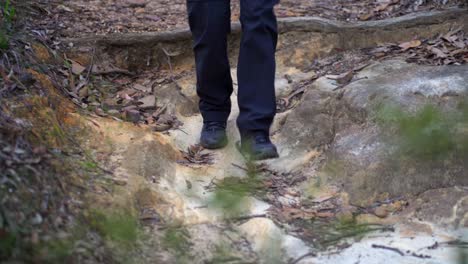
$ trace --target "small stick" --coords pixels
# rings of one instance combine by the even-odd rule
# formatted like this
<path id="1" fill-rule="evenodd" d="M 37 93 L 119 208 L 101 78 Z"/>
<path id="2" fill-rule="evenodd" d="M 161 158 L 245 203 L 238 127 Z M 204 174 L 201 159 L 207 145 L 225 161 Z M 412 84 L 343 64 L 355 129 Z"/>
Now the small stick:
<path id="1" fill-rule="evenodd" d="M 246 171 L 247 171 L 249 170 L 241 166 L 234 163 L 232 163 L 233 166 L 243 170 Z"/>
<path id="2" fill-rule="evenodd" d="M 289 263 L 290 264 L 296 264 L 300 262 L 302 260 L 307 257 L 313 257 L 317 256 L 316 253 L 310 252 L 308 253 L 307 253 L 296 259 Z"/>
<path id="3" fill-rule="evenodd" d="M 399 255 L 403 256 L 405 255 L 400 249 L 386 246 L 382 245 L 378 245 L 374 244 L 373 243 L 372 248 L 383 249 L 389 250 L 399 254 Z"/>

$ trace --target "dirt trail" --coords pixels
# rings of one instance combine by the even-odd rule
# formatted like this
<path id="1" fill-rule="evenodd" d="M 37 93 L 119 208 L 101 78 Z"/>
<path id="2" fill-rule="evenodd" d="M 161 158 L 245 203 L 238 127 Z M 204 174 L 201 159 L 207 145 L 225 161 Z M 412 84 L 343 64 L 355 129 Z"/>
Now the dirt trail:
<path id="1" fill-rule="evenodd" d="M 307 197 L 308 189 L 320 176 L 313 164 L 321 164 L 325 157 L 321 149 L 315 149 L 304 155 L 301 148 L 292 148 L 282 133 L 272 136 L 278 144 L 281 156 L 278 160 L 265 161 L 263 166 L 278 173 L 300 173 L 304 177 L 298 185 L 287 186 L 283 194 L 275 197 L 275 201 L 270 201 L 263 196 L 253 193 L 244 193 L 232 199 L 241 199 L 241 213 L 230 215 L 213 203 L 213 199 L 219 198 L 215 185 L 223 183 L 223 179 L 234 177 L 245 179 L 249 178 L 245 169 L 249 166 L 235 149 L 234 142 L 239 139 L 235 126 L 235 118 L 238 111 L 235 106 L 228 125 L 229 135 L 231 142 L 227 148 L 219 151 L 205 151 L 213 157 L 212 165 L 187 164 L 180 152 L 197 143 L 201 122 L 201 115 L 187 116 L 176 113 L 183 126 L 164 135 L 152 132 L 148 127 L 136 127 L 131 124 L 100 118 L 88 125 L 97 133 L 90 139 L 89 146 L 97 152 L 107 151 L 102 147 L 110 145 L 113 151 L 108 151 L 105 166 L 114 172 L 114 180 L 125 184 L 113 195 L 115 202 L 129 200 L 135 201 L 140 220 L 150 226 L 175 226 L 188 232 L 189 239 L 193 244 L 189 254 L 195 263 L 202 263 L 218 258 L 214 249 L 222 244 L 231 250 L 228 255 L 237 259 L 257 263 L 287 263 L 310 254 L 299 263 L 353 263 L 360 258 L 363 263 L 376 263 L 384 258 L 389 263 L 426 263 L 428 257 L 434 263 L 445 263 L 452 260 L 455 251 L 444 247 L 429 249 L 431 245 L 457 239 L 458 233 L 425 222 L 418 223 L 407 217 L 398 214 L 386 219 L 364 214 L 359 219 L 359 224 L 375 224 L 375 232 L 358 233 L 345 240 L 346 234 L 335 242 L 339 244 L 346 240 L 353 246 L 337 254 L 329 255 L 334 251 L 322 251 L 315 242 L 282 225 L 286 224 L 271 210 L 291 210 Z M 315 199 L 338 199 L 340 205 L 331 211 L 343 215 L 350 205 L 346 203 L 346 195 L 333 183 L 326 183 L 314 192 Z M 320 219 L 312 237 L 324 236 L 340 230 L 333 229 L 336 224 L 333 215 L 320 225 Z M 291 219 L 310 218 L 303 210 L 303 215 Z M 403 252 L 395 254 L 394 247 Z M 294 109 L 285 114 L 293 115 Z M 293 213 L 299 213 L 302 209 L 296 209 Z M 362 238 L 355 242 L 355 236 Z M 237 100 L 234 92 L 232 100 Z M 289 70 L 282 68 L 280 72 Z M 214 184 L 215 188 L 208 188 Z"/>
<path id="2" fill-rule="evenodd" d="M 397 103 L 402 109 L 417 113 L 427 103 L 439 104 L 449 112 L 466 94 L 467 65 L 428 67 L 409 64 L 400 59 L 375 61 L 352 51 L 388 41 L 400 42 L 412 32 L 418 32 L 420 38 L 448 31 L 455 26 L 468 27 L 462 16 L 444 13 L 429 13 L 420 17 L 413 16 L 387 21 L 348 25 L 313 19 L 295 19 L 284 21 L 278 52 L 276 91 L 287 107 L 280 109 L 272 129 L 272 138 L 278 145 L 281 158 L 254 164 L 245 161 L 233 146 L 239 137 L 234 123 L 239 109 L 234 105 L 228 124 L 230 143 L 224 150 L 208 151 L 190 147 L 197 143 L 202 121 L 196 109 L 195 80 L 192 61 L 185 36 L 153 35 L 137 40 L 135 35 L 104 39 L 95 46 L 89 47 L 89 39 L 82 40 L 68 58 L 77 63 L 96 62 L 96 67 L 118 65 L 117 77 L 94 83 L 98 89 L 89 88 L 79 104 L 84 107 L 102 106 L 107 113 L 95 112 L 106 117 L 93 117 L 86 125 L 93 132 L 85 145 L 101 158 L 102 165 L 112 173 L 112 179 L 118 186 L 112 194 L 104 193 L 95 197 L 111 203 L 131 201 L 150 237 L 159 238 L 163 229 L 182 233 L 188 248 L 179 248 L 163 257 L 167 263 L 217 263 L 344 263 L 429 263 L 451 263 L 456 258 L 458 248 L 443 246 L 465 238 L 467 223 L 467 198 L 465 164 L 456 158 L 449 162 L 436 163 L 426 176 L 417 173 L 428 164 L 395 159 L 392 146 L 386 141 L 385 131 L 375 120 L 374 106 L 379 102 Z M 353 75 L 345 84 L 340 76 L 320 76 L 311 61 L 337 53 L 348 60 L 344 68 L 351 67 Z M 451 201 L 450 209 L 441 210 L 439 206 L 426 201 L 432 196 Z M 164 119 L 171 124 L 163 132 L 156 132 L 161 116 L 159 109 L 165 109 Z M 121 106 L 108 100 L 122 97 L 127 104 L 138 100 L 138 105 Z M 150 262 L 153 251 L 140 252 Z M 115 118 L 122 114 L 136 125 Z M 342 54 L 338 50 L 349 51 L 351 59 Z M 125 43 L 121 45 L 108 44 L 123 39 Z M 177 52 L 167 52 L 166 47 L 178 48 Z M 446 23 L 434 23 L 434 16 Z M 234 85 L 236 68 L 232 66 Z M 92 58 L 85 52 L 93 49 Z M 236 103 L 236 91 L 231 98 Z"/>

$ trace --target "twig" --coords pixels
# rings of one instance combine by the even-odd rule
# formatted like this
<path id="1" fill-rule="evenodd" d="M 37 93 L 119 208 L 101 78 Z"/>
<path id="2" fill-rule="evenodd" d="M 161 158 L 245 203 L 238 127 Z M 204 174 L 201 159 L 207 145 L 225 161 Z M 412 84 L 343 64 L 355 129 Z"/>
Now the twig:
<path id="1" fill-rule="evenodd" d="M 316 253 L 312 252 L 309 252 L 290 262 L 289 264 L 295 264 L 299 263 L 299 262 L 307 257 L 313 257 L 317 256 Z"/>
<path id="2" fill-rule="evenodd" d="M 93 71 L 94 74 L 101 75 L 105 75 L 109 74 L 116 73 L 124 74 L 130 76 L 134 76 L 134 74 L 127 70 L 116 68 L 113 69 L 103 70 L 98 71 L 100 70 Z"/>
<path id="3" fill-rule="evenodd" d="M 399 254 L 399 255 L 404 256 L 406 255 L 400 250 L 401 249 L 386 246 L 382 245 L 380 245 L 372 244 L 372 248 L 381 249 L 389 250 Z"/>
<path id="4" fill-rule="evenodd" d="M 175 82 L 174 77 L 173 69 L 171 61 L 171 55 L 173 56 L 175 56 L 171 54 L 163 47 L 161 47 L 162 51 L 163 51 L 167 58 L 168 63 L 170 70 L 171 75 L 170 77 L 172 82 Z"/>
<path id="5" fill-rule="evenodd" d="M 431 256 L 422 254 L 418 254 L 414 252 L 407 251 L 406 254 L 401 250 L 397 248 L 381 245 L 379 245 L 373 244 L 372 247 L 373 248 L 389 250 L 399 254 L 399 255 L 403 256 L 407 256 L 419 258 L 426 259 L 432 258 Z"/>
<path id="6" fill-rule="evenodd" d="M 10 76 L 19 86 L 25 90 L 27 90 L 27 88 L 14 74 Z"/>
<path id="7" fill-rule="evenodd" d="M 180 128 L 176 128 L 176 130 L 180 130 L 182 132 L 187 135 L 190 135 L 188 133 Z"/>
<path id="8" fill-rule="evenodd" d="M 248 171 L 248 169 L 234 163 L 230 163 L 235 167 L 236 167 L 245 171 Z"/>
<path id="9" fill-rule="evenodd" d="M 166 104 L 160 108 L 153 114 L 153 118 L 156 119 L 166 110 L 167 106 L 167 104 Z"/>
<path id="10" fill-rule="evenodd" d="M 87 74 L 86 79 L 86 83 L 90 82 L 89 81 L 90 76 L 93 68 L 94 66 L 94 62 L 96 50 L 95 46 L 93 49 L 92 58 L 91 56 L 91 61 Z"/>
<path id="11" fill-rule="evenodd" d="M 242 221 L 249 220 L 255 218 L 268 218 L 267 214 L 257 214 L 253 215 L 249 215 L 236 217 L 232 218 L 229 218 L 226 220 L 231 221 Z"/>

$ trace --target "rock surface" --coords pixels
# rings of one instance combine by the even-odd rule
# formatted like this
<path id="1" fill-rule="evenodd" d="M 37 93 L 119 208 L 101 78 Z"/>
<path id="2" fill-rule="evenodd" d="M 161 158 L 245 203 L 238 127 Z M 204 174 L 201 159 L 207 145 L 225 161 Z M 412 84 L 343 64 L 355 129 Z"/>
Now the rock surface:
<path id="1" fill-rule="evenodd" d="M 110 144 L 104 152 L 110 153 L 109 166 L 115 169 L 115 177 L 127 183 L 119 187 L 125 193 L 119 200 L 135 200 L 140 219 L 160 225 L 174 224 L 187 230 L 191 242 L 197 244 L 193 249 L 193 263 L 205 263 L 216 258 L 220 244 L 231 249 L 229 258 L 258 263 L 281 263 L 292 262 L 309 253 L 317 255 L 302 258 L 298 263 L 383 263 L 398 264 L 403 263 L 426 264 L 428 259 L 415 257 L 411 253 L 430 256 L 430 263 L 443 264 L 453 260 L 456 250 L 443 246 L 431 249 L 436 242 L 443 244 L 462 238 L 467 226 L 468 194 L 464 186 L 468 185 L 465 164 L 458 160 L 445 160 L 441 163 L 402 162 L 393 155 L 397 148 L 388 141 L 384 129 L 375 122 L 375 104 L 384 102 L 393 103 L 403 110 L 416 111 L 429 102 L 448 110 L 453 109 L 468 90 L 468 66 L 427 67 L 412 65 L 396 60 L 372 64 L 354 78 L 364 78 L 338 90 L 334 82 L 326 78 L 321 78 L 308 85 L 299 106 L 277 116 L 274 139 L 281 153 L 281 159 L 263 162 L 267 167 L 282 173 L 293 171 L 306 177 L 305 185 L 312 183 L 316 200 L 329 200 L 342 190 L 349 194 L 349 204 L 343 204 L 343 213 L 353 205 L 372 206 L 356 220 L 364 224 L 393 225 L 396 231 L 374 232 L 364 236 L 360 241 L 350 240 L 352 245 L 336 252 L 328 251 L 318 252 L 313 241 L 302 239 L 274 220 L 269 209 L 272 205 L 251 195 L 242 200 L 244 220 L 234 220 L 228 224 L 222 220 L 226 215 L 209 204 L 214 195 L 209 186 L 227 177 L 246 178 L 245 162 L 233 144 L 239 137 L 235 124 L 238 109 L 235 103 L 228 123 L 229 145 L 223 150 L 209 152 L 214 160 L 213 164 L 197 166 L 184 163 L 182 151 L 197 143 L 202 121 L 190 92 L 195 81 L 188 78 L 178 84 L 164 85 L 155 89 L 158 104 L 170 104 L 169 112 L 178 116 L 183 124 L 179 130 L 172 130 L 163 135 L 143 128 L 106 119 L 98 119 L 99 127 L 91 125 L 96 130 L 93 148 L 102 149 L 105 141 Z M 296 83 L 312 77 L 312 73 L 299 73 L 296 68 L 281 68 L 280 71 L 289 73 L 293 83 L 280 74 L 277 81 L 286 95 Z M 377 202 L 408 195 L 417 196 L 407 208 L 399 202 L 371 207 Z M 302 192 L 288 193 L 278 198 L 276 202 L 286 204 L 301 199 Z M 403 255 L 381 248 L 373 245 L 393 247 L 402 251 Z M 234 91 L 231 99 L 234 103 L 237 99 Z M 451 188 L 433 190 L 442 186 Z"/>

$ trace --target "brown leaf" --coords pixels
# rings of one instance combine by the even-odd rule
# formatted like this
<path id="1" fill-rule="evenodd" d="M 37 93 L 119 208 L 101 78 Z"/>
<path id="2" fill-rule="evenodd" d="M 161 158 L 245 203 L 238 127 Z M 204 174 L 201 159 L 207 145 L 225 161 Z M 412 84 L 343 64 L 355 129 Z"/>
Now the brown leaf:
<path id="1" fill-rule="evenodd" d="M 380 12 L 385 10 L 390 6 L 391 2 L 387 2 L 389 3 L 385 3 L 381 4 L 378 6 L 374 8 L 374 12 Z"/>
<path id="2" fill-rule="evenodd" d="M 354 76 L 354 71 L 352 70 L 350 71 L 349 71 L 339 75 L 327 75 L 326 77 L 329 79 L 336 80 L 337 84 L 342 85 L 343 85 L 347 84 L 351 82 Z"/>
<path id="3" fill-rule="evenodd" d="M 439 58 L 446 58 L 448 55 L 440 49 L 433 47 L 428 47 L 429 52 L 430 51 L 434 54 Z"/>
<path id="4" fill-rule="evenodd" d="M 70 61 L 72 65 L 71 69 L 73 74 L 78 75 L 82 74 L 85 70 L 86 68 L 84 67 L 80 64 L 79 63 L 72 60 L 68 60 Z"/>
<path id="5" fill-rule="evenodd" d="M 405 42 L 400 44 L 399 47 L 403 50 L 401 51 L 405 51 L 409 49 L 414 48 L 421 46 L 422 42 L 419 40 L 412 40 L 414 41 Z"/>
<path id="6" fill-rule="evenodd" d="M 361 21 L 365 21 L 369 20 L 374 16 L 374 12 L 370 12 L 370 13 L 360 15 L 359 18 Z"/>

